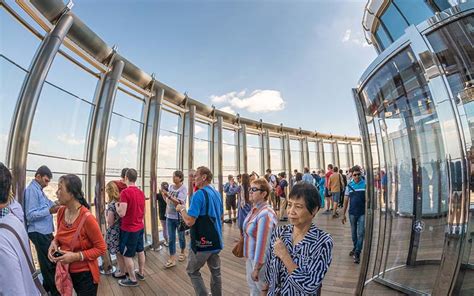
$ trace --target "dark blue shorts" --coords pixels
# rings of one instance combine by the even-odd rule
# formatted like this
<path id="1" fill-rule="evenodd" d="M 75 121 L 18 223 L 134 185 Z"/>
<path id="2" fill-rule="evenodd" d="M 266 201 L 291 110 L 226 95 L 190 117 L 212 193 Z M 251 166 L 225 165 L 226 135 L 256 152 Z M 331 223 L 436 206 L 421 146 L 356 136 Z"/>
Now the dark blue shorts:
<path id="1" fill-rule="evenodd" d="M 137 252 L 144 252 L 144 240 L 143 236 L 145 231 L 143 229 L 136 232 L 129 232 L 120 230 L 120 243 L 119 250 L 122 255 L 126 257 L 134 257 Z"/>

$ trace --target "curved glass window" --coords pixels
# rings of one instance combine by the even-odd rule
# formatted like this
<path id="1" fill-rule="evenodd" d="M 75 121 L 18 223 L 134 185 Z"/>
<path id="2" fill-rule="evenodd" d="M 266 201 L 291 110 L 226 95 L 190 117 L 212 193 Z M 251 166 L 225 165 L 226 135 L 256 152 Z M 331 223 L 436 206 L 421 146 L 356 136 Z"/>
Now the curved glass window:
<path id="1" fill-rule="evenodd" d="M 403 17 L 394 5 L 389 5 L 386 10 L 380 18 L 384 24 L 393 40 L 397 40 L 400 37 L 405 33 L 405 29 L 408 25 Z"/>
<path id="2" fill-rule="evenodd" d="M 203 166 L 209 167 L 210 163 L 209 164 L 210 154 L 210 144 L 211 146 L 210 137 L 210 124 L 196 121 L 194 131 L 194 168 L 198 167 Z"/>
<path id="3" fill-rule="evenodd" d="M 169 183 L 172 182 L 172 176 L 174 171 L 178 170 L 179 162 L 181 135 L 178 131 L 179 119 L 180 116 L 174 113 L 162 109 L 160 124 L 160 129 L 158 149 L 158 161 L 157 172 L 158 182 L 160 183 L 165 181 Z"/>
<path id="4" fill-rule="evenodd" d="M 277 174 L 284 171 L 283 156 L 283 152 L 282 139 L 280 138 L 274 137 L 270 137 L 270 153 L 271 161 L 270 159 L 271 165 L 272 173 Z"/>
<path id="5" fill-rule="evenodd" d="M 320 166 L 318 162 L 318 155 L 317 142 L 312 141 L 308 141 L 309 162 L 309 166 L 312 173 L 313 169 L 315 171 L 319 170 Z"/>
<path id="6" fill-rule="evenodd" d="M 382 25 L 379 25 L 378 29 L 376 30 L 375 35 L 378 44 L 381 48 L 381 52 L 391 44 L 393 43 L 393 42 L 390 36 L 386 31 Z"/>
<path id="7" fill-rule="evenodd" d="M 344 143 L 338 143 L 339 157 L 339 169 L 346 170 L 349 168 L 349 157 L 348 144 Z"/>
<path id="8" fill-rule="evenodd" d="M 324 142 L 323 144 L 324 154 L 324 159 L 325 165 L 324 163 L 325 170 L 329 164 L 333 164 L 334 165 L 335 163 L 333 147 L 333 143 Z"/>
<path id="9" fill-rule="evenodd" d="M 261 145 L 260 136 L 255 134 L 251 134 L 247 133 L 247 161 L 248 172 L 250 173 L 254 171 L 255 172 L 260 175 L 263 175 L 262 172 L 263 171 L 261 167 Z"/>
<path id="10" fill-rule="evenodd" d="M 296 140 L 290 139 L 290 144 L 291 164 L 291 169 L 290 167 L 292 174 L 296 169 L 298 172 L 302 172 L 302 153 L 301 140 Z"/>
<path id="11" fill-rule="evenodd" d="M 238 148 L 236 139 L 236 135 L 235 130 L 223 129 L 222 136 L 223 134 L 223 168 L 224 182 L 226 182 L 225 177 L 231 174 L 236 176 L 238 171 L 237 166 L 237 154 Z"/>
<path id="12" fill-rule="evenodd" d="M 419 0 L 415 1 L 411 0 L 394 0 L 393 2 L 397 7 L 406 19 L 409 24 L 417 25 L 435 14 L 426 1 Z"/>
<path id="13" fill-rule="evenodd" d="M 363 166 L 362 148 L 362 146 L 358 144 L 352 144 L 353 158 L 353 164 L 350 165 L 356 165 Z"/>

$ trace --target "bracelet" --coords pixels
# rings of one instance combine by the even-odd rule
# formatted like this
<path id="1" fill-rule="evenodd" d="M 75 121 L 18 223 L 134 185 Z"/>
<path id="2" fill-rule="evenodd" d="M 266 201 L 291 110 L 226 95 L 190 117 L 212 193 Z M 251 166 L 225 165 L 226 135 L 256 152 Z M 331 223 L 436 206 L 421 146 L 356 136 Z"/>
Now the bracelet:
<path id="1" fill-rule="evenodd" d="M 84 261 L 84 257 L 82 252 L 79 252 L 81 258 L 80 261 Z"/>

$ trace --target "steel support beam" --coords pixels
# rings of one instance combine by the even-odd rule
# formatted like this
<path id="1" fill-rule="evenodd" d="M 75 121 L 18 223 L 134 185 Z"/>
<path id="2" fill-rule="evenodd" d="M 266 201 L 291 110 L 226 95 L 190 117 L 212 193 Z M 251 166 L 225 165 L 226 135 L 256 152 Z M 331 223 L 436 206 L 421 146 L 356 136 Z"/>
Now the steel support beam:
<path id="1" fill-rule="evenodd" d="M 102 78 L 99 82 L 96 100 L 96 107 L 91 120 L 88 143 L 87 173 L 88 179 L 89 192 L 94 192 L 94 198 L 96 218 L 99 224 L 102 233 L 106 234 L 105 207 L 105 186 L 106 164 L 108 137 L 113 108 L 117 89 L 125 63 L 120 60 L 115 60 L 110 71 L 106 74 L 102 76 Z M 112 268 L 109 253 L 103 257 L 103 269 L 106 273 Z M 91 189 L 94 185 L 94 190 Z"/>
<path id="2" fill-rule="evenodd" d="M 188 105 L 188 111 L 184 115 L 183 126 L 182 149 L 183 153 L 182 154 L 180 167 L 182 168 L 184 176 L 189 176 L 189 171 L 194 168 L 194 145 L 195 127 L 196 109 L 196 105 Z M 193 192 L 192 188 L 193 188 L 191 180 L 188 177 L 188 184 L 186 184 L 188 189 L 188 196 L 191 196 Z M 212 169 L 212 154 L 210 156 L 211 171 Z"/>
<path id="3" fill-rule="evenodd" d="M 306 167 L 310 168 L 309 159 L 309 150 L 308 137 L 304 136 L 300 141 L 302 147 L 301 152 L 302 150 L 302 166 L 303 168 Z M 300 171 L 303 172 L 303 170 Z"/>
<path id="4" fill-rule="evenodd" d="M 320 165 L 322 170 L 326 171 L 327 168 L 325 160 L 324 145 L 324 143 L 322 139 L 318 141 L 318 145 L 319 159 Z"/>
<path id="5" fill-rule="evenodd" d="M 353 148 L 352 146 L 353 144 L 351 141 L 348 145 L 348 159 L 349 163 L 348 161 L 349 168 L 353 168 L 351 167 L 354 166 Z"/>
<path id="6" fill-rule="evenodd" d="M 266 128 L 262 134 L 262 139 L 263 143 L 262 147 L 263 155 L 263 173 L 265 174 L 267 169 L 271 169 L 271 160 L 270 145 L 270 141 L 269 130 L 267 129 Z"/>
<path id="7" fill-rule="evenodd" d="M 61 17 L 56 25 L 51 31 L 43 40 L 32 61 L 29 71 L 24 80 L 15 109 L 8 141 L 7 159 L 6 163 L 12 170 L 13 179 L 12 184 L 13 191 L 19 203 L 23 205 L 26 180 L 27 159 L 32 126 L 37 106 L 46 77 L 57 53 L 65 37 L 73 23 L 73 17 L 68 12 Z"/>
<path id="8" fill-rule="evenodd" d="M 248 173 L 247 158 L 247 137 L 246 126 L 245 124 L 241 124 L 240 128 L 238 131 L 238 137 L 239 157 L 239 174 Z"/>
<path id="9" fill-rule="evenodd" d="M 333 143 L 333 148 L 334 162 L 334 166 L 338 166 L 336 167 L 340 168 L 340 163 L 339 148 L 339 144 L 337 140 L 334 142 Z"/>
<path id="10" fill-rule="evenodd" d="M 163 89 L 153 84 L 152 91 L 153 94 L 147 101 L 145 112 L 146 117 L 143 131 L 144 139 L 142 151 L 142 162 L 141 166 L 142 172 L 142 188 L 147 187 L 144 185 L 149 184 L 150 212 L 152 237 L 151 248 L 157 250 L 160 245 L 158 219 L 159 221 L 157 200 L 156 198 L 158 191 L 157 175 L 158 155 L 158 149 L 160 128 L 161 112 L 164 93 Z"/>
<path id="11" fill-rule="evenodd" d="M 291 161 L 290 142 L 290 138 L 289 134 L 284 134 L 283 139 L 283 147 L 284 161 L 285 169 L 287 176 L 287 177 L 289 184 L 292 184 L 292 182 L 290 182 L 292 175 Z"/>
<path id="12" fill-rule="evenodd" d="M 218 190 L 222 198 L 223 194 L 223 139 L 222 135 L 223 127 L 223 116 L 218 116 L 216 121 L 213 124 L 213 137 L 212 141 L 214 148 L 214 152 L 212 156 L 214 160 L 214 165 L 213 172 L 214 176 L 217 176 L 218 184 Z"/>

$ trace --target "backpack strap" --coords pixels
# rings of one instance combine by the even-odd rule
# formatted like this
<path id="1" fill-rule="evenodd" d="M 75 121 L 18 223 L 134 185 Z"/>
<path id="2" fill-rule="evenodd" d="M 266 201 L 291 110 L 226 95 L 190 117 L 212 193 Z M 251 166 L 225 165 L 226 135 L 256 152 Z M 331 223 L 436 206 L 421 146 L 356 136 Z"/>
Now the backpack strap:
<path id="1" fill-rule="evenodd" d="M 9 225 L 4 223 L 0 223 L 0 227 L 9 231 L 15 236 L 19 243 L 24 254 L 30 270 L 35 285 L 41 294 L 42 295 L 48 295 L 44 288 L 40 282 L 38 277 L 41 272 L 40 271 L 35 269 L 32 262 L 31 261 L 24 245 L 19 235 L 15 230 L 14 228 Z"/>
<path id="2" fill-rule="evenodd" d="M 74 249 L 77 243 L 79 235 L 81 231 L 86 220 L 91 214 L 88 210 L 81 219 L 80 224 L 79 224 L 77 229 L 71 242 L 71 251 L 74 252 Z"/>
<path id="3" fill-rule="evenodd" d="M 204 188 L 202 189 L 205 197 L 206 209 L 206 214 L 209 215 L 209 197 L 207 192 Z"/>

